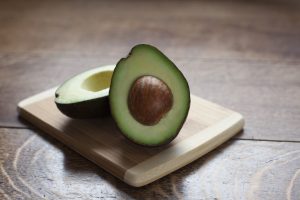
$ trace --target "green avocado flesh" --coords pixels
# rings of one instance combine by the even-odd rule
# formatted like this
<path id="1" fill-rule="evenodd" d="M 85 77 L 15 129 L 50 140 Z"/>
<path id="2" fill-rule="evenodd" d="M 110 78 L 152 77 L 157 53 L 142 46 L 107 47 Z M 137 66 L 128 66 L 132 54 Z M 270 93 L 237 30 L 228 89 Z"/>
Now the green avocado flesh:
<path id="1" fill-rule="evenodd" d="M 55 92 L 55 102 L 59 110 L 64 114 L 72 118 L 93 118 L 105 116 L 109 113 L 109 106 L 108 97 L 110 84 L 113 72 L 115 65 L 109 65 L 101 67 L 86 71 L 77 75 L 63 83 Z"/>
<path id="2" fill-rule="evenodd" d="M 187 81 L 175 64 L 156 48 L 152 46 L 144 44 L 141 44 L 133 47 L 127 58 L 123 58 L 118 62 L 113 74 L 111 84 L 109 95 L 109 102 L 112 116 L 120 130 L 127 138 L 136 143 L 147 146 L 159 146 L 170 142 L 176 137 L 186 119 L 190 105 L 190 91 Z M 154 77 L 164 82 L 171 91 L 173 100 L 172 107 L 160 118 L 158 122 L 152 125 L 146 125 L 138 121 L 132 114 L 128 105 L 128 101 L 131 89 L 134 83 L 143 76 L 149 76 Z M 164 102 L 154 102 L 160 104 Z"/>

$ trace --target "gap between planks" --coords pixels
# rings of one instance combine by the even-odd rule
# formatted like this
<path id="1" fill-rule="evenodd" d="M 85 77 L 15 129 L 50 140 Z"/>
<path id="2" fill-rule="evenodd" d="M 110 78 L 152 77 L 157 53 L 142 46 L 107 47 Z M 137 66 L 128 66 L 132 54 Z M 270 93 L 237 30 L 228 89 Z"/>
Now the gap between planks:
<path id="1" fill-rule="evenodd" d="M 300 143 L 300 141 L 296 140 L 279 140 L 267 139 L 263 139 L 247 138 L 231 138 L 227 141 L 238 140 L 247 141 L 264 142 L 278 142 L 295 143 Z M 21 129 L 27 130 L 38 131 L 43 132 L 42 130 L 34 127 L 19 127 L 15 126 L 17 127 L 11 126 L 1 126 L 0 124 L 0 129 L 18 129 L 23 130 Z"/>

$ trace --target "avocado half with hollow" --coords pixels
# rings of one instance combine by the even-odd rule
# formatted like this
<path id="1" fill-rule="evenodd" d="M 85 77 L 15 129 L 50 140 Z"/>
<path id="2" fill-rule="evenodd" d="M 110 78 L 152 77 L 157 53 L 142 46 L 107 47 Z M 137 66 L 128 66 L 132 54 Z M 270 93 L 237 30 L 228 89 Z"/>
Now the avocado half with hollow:
<path id="1" fill-rule="evenodd" d="M 64 114 L 72 118 L 92 118 L 101 117 L 105 116 L 109 114 L 109 104 L 108 97 L 111 80 L 115 65 L 109 65 L 89 70 L 84 72 L 77 75 L 63 83 L 55 92 L 55 102 L 59 110 Z"/>
<path id="2" fill-rule="evenodd" d="M 145 44 L 141 44 L 133 47 L 127 58 L 123 58 L 118 62 L 113 74 L 109 96 L 111 114 L 122 133 L 128 138 L 135 143 L 147 146 L 158 146 L 171 142 L 177 135 L 186 119 L 190 105 L 190 91 L 187 81 L 181 72 L 172 61 L 168 59 L 165 55 L 156 48 Z"/>

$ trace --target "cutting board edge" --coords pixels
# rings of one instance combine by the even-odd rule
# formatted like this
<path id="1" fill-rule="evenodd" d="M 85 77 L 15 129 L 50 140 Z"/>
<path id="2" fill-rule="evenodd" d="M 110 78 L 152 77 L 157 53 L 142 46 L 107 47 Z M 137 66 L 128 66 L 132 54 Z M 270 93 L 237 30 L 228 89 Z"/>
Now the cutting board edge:
<path id="1" fill-rule="evenodd" d="M 112 171 L 99 164 L 96 160 L 82 152 L 76 148 L 71 146 L 65 142 L 58 136 L 51 134 L 49 135 L 55 136 L 56 139 L 90 160 L 118 178 L 130 185 L 136 187 L 140 187 L 148 184 L 180 168 L 194 161 L 215 148 L 239 132 L 244 127 L 244 119 L 242 115 L 227 108 L 224 108 L 233 113 L 227 117 L 212 126 L 197 133 L 192 137 L 184 140 L 175 145 L 178 149 L 178 145 L 183 146 L 187 143 L 189 148 L 184 150 L 182 154 L 177 158 L 169 160 L 166 164 L 161 165 L 156 161 L 156 155 L 131 168 L 126 170 L 123 176 L 118 175 Z M 26 106 L 53 95 L 57 87 L 47 90 L 27 98 L 18 103 L 18 111 L 21 116 L 33 124 L 38 125 L 34 122 L 43 122 L 26 110 Z M 190 145 L 194 140 L 194 138 L 209 132 L 210 129 L 216 136 L 212 136 L 210 140 L 205 143 Z M 191 94 L 192 97 L 213 105 L 219 105 Z M 147 170 L 144 166 L 148 163 L 153 163 L 156 165 L 154 169 Z M 161 152 L 166 156 L 162 157 L 165 158 L 173 151 L 172 147 Z M 40 129 L 47 132 L 49 126 L 46 122 L 44 125 L 38 126 Z M 222 123 L 228 126 L 219 131 L 215 131 L 222 126 Z M 160 168 L 160 173 L 153 173 L 153 171 L 157 172 L 155 168 Z M 231 123 L 224 123 L 227 119 Z M 178 163 L 174 164 L 174 161 L 179 161 Z M 219 141 L 216 137 L 220 137 Z M 201 152 L 197 152 L 200 148 Z M 143 176 L 143 180 L 139 178 Z M 209 146 L 208 144 L 214 144 Z"/>
<path id="2" fill-rule="evenodd" d="M 22 100 L 17 104 L 18 112 L 20 113 L 22 108 L 26 107 L 26 106 L 36 102 L 44 98 L 51 96 L 58 87 L 53 87 L 53 88 L 46 90 L 42 92 L 29 97 Z"/>
<path id="3" fill-rule="evenodd" d="M 65 138 L 58 136 L 60 135 L 54 132 L 56 132 L 55 128 L 54 128 L 45 122 L 41 120 L 32 114 L 24 108 L 22 108 L 22 104 L 19 110 L 19 115 L 30 123 L 32 124 L 40 130 L 46 133 L 53 138 L 67 147 L 78 153 L 80 155 L 92 162 L 103 169 L 107 172 L 118 178 L 122 181 L 124 181 L 123 178 L 124 176 L 118 174 L 120 173 L 116 173 L 111 169 L 103 165 L 99 162 L 99 159 L 94 159 L 94 158 L 91 154 L 91 152 L 87 153 L 79 148 L 73 143 L 68 143 Z"/>
<path id="4" fill-rule="evenodd" d="M 181 155 L 172 156 L 175 147 L 168 148 L 159 154 L 159 156 L 154 156 L 131 168 L 126 171 L 124 175 L 124 182 L 132 186 L 136 187 L 140 187 L 148 184 L 194 161 L 207 153 L 211 151 L 228 140 L 236 134 L 243 129 L 245 122 L 243 116 L 237 112 L 233 112 L 232 114 L 214 125 L 209 127 L 186 139 L 176 144 L 176 148 L 181 148 L 182 150 Z M 170 159 L 166 162 L 160 164 L 160 159 Z M 153 168 L 149 168 L 149 166 L 153 166 L 153 165 L 157 167 Z M 198 144 L 200 137 L 202 142 Z M 158 169 L 161 172 L 157 173 Z M 215 133 L 214 135 L 210 133 Z"/>

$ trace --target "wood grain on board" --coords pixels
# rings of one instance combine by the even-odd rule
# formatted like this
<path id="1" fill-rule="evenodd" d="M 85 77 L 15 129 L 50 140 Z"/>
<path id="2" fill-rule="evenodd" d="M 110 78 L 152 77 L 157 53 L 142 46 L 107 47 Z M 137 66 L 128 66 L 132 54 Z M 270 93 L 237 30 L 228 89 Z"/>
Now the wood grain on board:
<path id="1" fill-rule="evenodd" d="M 262 199 L 266 200 L 283 199 L 297 200 L 300 195 L 300 174 L 299 170 L 300 160 L 300 143 L 252 141 L 230 141 L 195 162 L 149 185 L 139 188 L 134 188 L 120 181 L 100 168 L 42 132 L 22 129 L 0 129 L 0 152 L 6 152 L 0 154 L 0 199 L 24 199 L 28 198 L 33 199 L 119 199 L 208 199 Z"/>
<path id="2" fill-rule="evenodd" d="M 240 114 L 195 96 L 191 95 L 191 107 L 186 121 L 177 137 L 170 144 L 157 148 L 141 147 L 132 143 L 125 139 L 119 131 L 110 117 L 93 120 L 77 120 L 71 119 L 63 115 L 57 108 L 54 102 L 54 95 L 56 88 L 42 92 L 20 102 L 18 105 L 20 115 L 34 125 L 60 141 L 109 172 L 130 185 L 137 187 L 143 186 L 156 180 L 184 166 L 212 150 L 229 139 L 240 131 L 244 125 L 244 119 Z"/>

